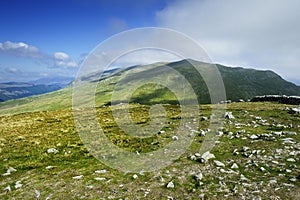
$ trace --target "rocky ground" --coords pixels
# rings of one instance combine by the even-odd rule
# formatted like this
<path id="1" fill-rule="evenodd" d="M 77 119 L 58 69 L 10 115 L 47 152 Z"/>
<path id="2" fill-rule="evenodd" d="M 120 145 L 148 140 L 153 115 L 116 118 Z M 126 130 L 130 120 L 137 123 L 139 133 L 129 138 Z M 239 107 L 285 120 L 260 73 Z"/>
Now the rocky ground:
<path id="1" fill-rule="evenodd" d="M 0 199 L 149 199 L 300 199 L 300 114 L 290 112 L 295 106 L 272 103 L 233 103 L 228 105 L 227 113 L 225 113 L 225 124 L 218 129 L 216 144 L 210 151 L 203 152 L 198 151 L 209 133 L 208 126 L 210 119 L 210 107 L 206 105 L 201 107 L 200 126 L 198 130 L 190 130 L 195 135 L 193 143 L 187 151 L 171 165 L 158 171 L 150 172 L 124 173 L 106 166 L 90 155 L 78 137 L 70 110 L 31 113 L 0 117 L 0 179 Z M 172 133 L 173 126 L 167 127 L 156 136 L 155 141 L 140 141 L 139 145 L 134 141 L 120 142 L 116 127 L 110 122 L 107 108 L 101 108 L 99 120 L 104 120 L 111 138 L 117 144 L 134 152 L 150 151 L 162 147 L 165 143 L 178 140 Z M 171 117 L 176 126 L 177 113 L 173 112 Z M 143 113 L 145 108 L 136 106 L 138 113 Z M 141 121 L 147 123 L 147 117 Z M 170 110 L 175 109 L 170 105 Z"/>

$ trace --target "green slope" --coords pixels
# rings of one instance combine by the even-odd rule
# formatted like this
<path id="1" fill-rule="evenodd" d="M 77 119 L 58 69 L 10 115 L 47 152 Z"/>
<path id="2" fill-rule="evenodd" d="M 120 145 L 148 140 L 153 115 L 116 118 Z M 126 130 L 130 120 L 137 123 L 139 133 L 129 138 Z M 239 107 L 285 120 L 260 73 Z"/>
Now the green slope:
<path id="1" fill-rule="evenodd" d="M 209 91 L 202 76 L 207 75 L 212 65 L 191 60 L 182 60 L 182 61 L 170 63 L 159 63 L 143 66 L 136 66 L 125 69 L 116 70 L 111 74 L 95 79 L 95 76 L 86 77 L 86 80 L 94 81 L 99 80 L 96 91 L 95 104 L 97 107 L 110 104 L 112 94 L 115 89 L 117 83 L 119 83 L 119 89 L 121 95 L 112 101 L 115 103 L 126 102 L 126 92 L 133 87 L 130 83 L 136 79 L 142 83 L 144 79 L 154 78 L 162 74 L 167 79 L 171 80 L 176 84 L 180 84 L 178 75 L 165 69 L 168 68 L 174 69 L 188 80 L 198 97 L 198 103 L 203 104 L 210 103 L 210 98 Z M 227 99 L 235 101 L 241 99 L 247 100 L 258 95 L 270 95 L 274 94 L 283 95 L 300 95 L 300 87 L 283 79 L 278 75 L 271 71 L 265 71 L 250 69 L 228 67 L 220 65 L 216 65 L 222 77 L 226 91 Z M 71 109 L 72 103 L 72 85 L 61 90 L 42 95 L 21 99 L 4 102 L 0 103 L 0 114 L 11 114 L 28 112 L 33 111 L 54 110 L 67 108 Z M 133 94 L 130 99 L 131 102 L 145 104 L 166 103 L 177 104 L 179 99 L 167 88 L 160 85 L 152 84 L 147 84 L 142 87 L 138 88 Z M 200 75 L 194 67 L 196 67 L 202 72 Z M 193 97 L 187 96 L 187 99 Z"/>

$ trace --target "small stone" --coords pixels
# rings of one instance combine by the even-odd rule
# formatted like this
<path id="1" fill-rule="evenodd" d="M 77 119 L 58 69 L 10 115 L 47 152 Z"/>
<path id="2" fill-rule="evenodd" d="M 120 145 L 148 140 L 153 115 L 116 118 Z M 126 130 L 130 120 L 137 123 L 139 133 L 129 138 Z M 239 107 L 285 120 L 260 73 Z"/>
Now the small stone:
<path id="1" fill-rule="evenodd" d="M 95 187 L 93 185 L 92 185 L 85 186 L 89 189 L 93 189 Z"/>
<path id="2" fill-rule="evenodd" d="M 7 171 L 7 173 L 9 173 L 17 171 L 15 168 L 11 167 L 9 167 Z"/>
<path id="3" fill-rule="evenodd" d="M 12 167 L 10 167 L 8 168 L 6 173 L 2 174 L 2 176 L 7 176 L 11 175 L 11 171 L 12 172 L 18 171 L 14 168 Z"/>
<path id="4" fill-rule="evenodd" d="M 228 119 L 235 119 L 235 118 L 232 113 L 233 112 L 225 112 L 225 115 L 224 113 L 223 118 Z"/>
<path id="5" fill-rule="evenodd" d="M 291 173 L 293 171 L 289 169 L 286 169 L 286 170 L 287 173 Z"/>
<path id="6" fill-rule="evenodd" d="M 206 134 L 206 131 L 202 130 L 200 130 L 200 134 L 198 135 L 203 136 L 207 135 Z"/>
<path id="7" fill-rule="evenodd" d="M 50 193 L 46 198 L 45 200 L 50 200 L 52 198 L 53 194 L 54 193 Z"/>
<path id="8" fill-rule="evenodd" d="M 104 169 L 102 170 L 96 170 L 95 173 L 98 174 L 103 174 L 108 172 L 108 171 Z"/>
<path id="9" fill-rule="evenodd" d="M 222 132 L 224 131 L 218 131 L 217 134 L 217 136 L 221 137 L 224 133 Z"/>
<path id="10" fill-rule="evenodd" d="M 215 160 L 214 159 L 214 163 L 219 167 L 225 167 L 225 164 L 219 161 Z"/>
<path id="11" fill-rule="evenodd" d="M 244 146 L 242 148 L 243 152 L 245 152 L 249 150 L 251 148 Z"/>
<path id="12" fill-rule="evenodd" d="M 238 149 L 234 149 L 233 154 L 234 155 L 238 155 L 239 154 Z"/>
<path id="13" fill-rule="evenodd" d="M 55 166 L 47 166 L 45 169 L 49 170 L 55 168 Z"/>
<path id="14" fill-rule="evenodd" d="M 239 168 L 237 164 L 235 163 L 233 163 L 233 166 L 232 164 L 231 169 L 238 169 Z"/>
<path id="15" fill-rule="evenodd" d="M 11 191 L 11 188 L 9 184 L 7 187 L 2 190 L 9 192 Z"/>
<path id="16" fill-rule="evenodd" d="M 205 194 L 200 194 L 199 197 L 201 200 L 204 200 Z"/>
<path id="17" fill-rule="evenodd" d="M 208 150 L 207 152 L 203 153 L 201 157 L 202 158 L 206 161 L 208 161 L 210 159 L 215 158 L 215 155 L 210 153 Z"/>
<path id="18" fill-rule="evenodd" d="M 208 118 L 204 116 L 202 118 L 201 116 L 201 121 L 205 121 L 209 119 Z"/>
<path id="19" fill-rule="evenodd" d="M 280 163 L 277 161 L 272 160 L 271 162 L 274 164 L 278 165 Z"/>
<path id="20" fill-rule="evenodd" d="M 80 176 L 75 176 L 71 178 L 77 180 L 84 178 L 83 177 L 83 175 L 78 175 Z"/>
<path id="21" fill-rule="evenodd" d="M 197 157 L 195 155 L 191 155 L 190 158 L 190 159 L 195 161 L 196 159 L 197 161 Z"/>
<path id="22" fill-rule="evenodd" d="M 47 153 L 51 154 L 52 153 L 56 154 L 56 153 L 60 152 L 54 148 L 49 148 L 47 151 Z"/>
<path id="23" fill-rule="evenodd" d="M 291 156 L 296 156 L 298 153 L 299 152 L 293 151 L 288 154 Z"/>
<path id="24" fill-rule="evenodd" d="M 193 154 L 197 157 L 201 157 L 201 155 L 202 154 L 198 153 Z"/>
<path id="25" fill-rule="evenodd" d="M 174 188 L 175 186 L 173 182 L 172 181 L 167 184 L 167 188 Z"/>
<path id="26" fill-rule="evenodd" d="M 178 136 L 174 136 L 172 137 L 173 141 L 177 141 L 179 139 Z"/>
<path id="27" fill-rule="evenodd" d="M 296 182 L 298 180 L 296 178 L 295 178 L 288 179 L 292 182 Z"/>
<path id="28" fill-rule="evenodd" d="M 300 114 L 300 108 L 290 108 L 288 113 L 291 114 Z"/>
<path id="29" fill-rule="evenodd" d="M 93 178 L 98 181 L 103 181 L 107 179 L 103 177 L 95 177 L 97 178 Z"/>
<path id="30" fill-rule="evenodd" d="M 266 171 L 266 169 L 264 167 L 260 167 L 261 172 L 262 171 Z"/>
<path id="31" fill-rule="evenodd" d="M 35 196 L 38 200 L 39 199 L 41 194 L 40 191 L 35 189 Z"/>
<path id="32" fill-rule="evenodd" d="M 197 180 L 198 181 L 202 180 L 203 176 L 204 175 L 200 172 L 196 175 L 195 176 Z"/>
<path id="33" fill-rule="evenodd" d="M 17 181 L 15 184 L 15 189 L 18 189 L 22 187 L 21 181 Z"/>
<path id="34" fill-rule="evenodd" d="M 138 177 L 138 175 L 134 174 L 133 177 L 133 179 L 137 179 Z"/>
<path id="35" fill-rule="evenodd" d="M 250 139 L 255 140 L 259 138 L 257 135 L 252 135 L 251 134 Z"/>
<path id="36" fill-rule="evenodd" d="M 248 181 L 250 179 L 246 178 L 242 173 L 240 176 L 240 180 L 244 181 Z"/>
<path id="37" fill-rule="evenodd" d="M 293 158 L 289 158 L 285 161 L 290 162 L 295 162 L 297 161 Z"/>
<path id="38" fill-rule="evenodd" d="M 284 135 L 297 135 L 297 133 L 295 132 L 283 132 Z"/>

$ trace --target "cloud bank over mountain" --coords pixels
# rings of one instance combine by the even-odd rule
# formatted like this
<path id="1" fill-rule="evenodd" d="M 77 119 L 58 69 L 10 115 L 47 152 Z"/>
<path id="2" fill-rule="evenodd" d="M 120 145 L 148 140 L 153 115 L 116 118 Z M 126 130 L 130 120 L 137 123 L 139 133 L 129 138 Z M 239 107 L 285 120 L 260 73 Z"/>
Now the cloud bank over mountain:
<path id="1" fill-rule="evenodd" d="M 253 0 L 240 1 L 236 0 L 221 1 L 213 0 L 205 1 L 192 0 L 180 1 L 178 0 L 171 3 L 156 15 L 158 25 L 175 29 L 180 31 L 194 38 L 208 53 L 214 62 L 230 65 L 259 68 L 264 69 L 272 69 L 290 80 L 297 80 L 300 84 L 299 68 L 300 56 L 300 14 L 299 9 L 300 5 L 300 1 L 295 0 L 279 1 L 265 0 L 267 1 Z"/>

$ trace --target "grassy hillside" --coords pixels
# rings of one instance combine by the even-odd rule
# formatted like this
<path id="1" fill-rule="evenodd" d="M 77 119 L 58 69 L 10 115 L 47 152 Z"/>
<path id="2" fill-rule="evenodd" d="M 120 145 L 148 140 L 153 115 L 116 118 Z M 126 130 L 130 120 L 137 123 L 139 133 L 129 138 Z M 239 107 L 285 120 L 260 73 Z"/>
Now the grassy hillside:
<path id="1" fill-rule="evenodd" d="M 300 129 L 300 115 L 290 115 L 284 108 L 289 105 L 269 103 L 234 103 L 228 105 L 228 111 L 233 112 L 235 119 L 226 120 L 224 127 L 220 129 L 218 141 L 211 152 L 216 157 L 202 163 L 197 154 L 204 153 L 199 150 L 203 144 L 205 133 L 210 120 L 202 120 L 191 145 L 183 155 L 168 167 L 155 172 L 123 173 L 103 164 L 90 155 L 78 136 L 74 123 L 71 110 L 67 109 L 52 111 L 34 112 L 0 117 L 0 199 L 147 199 L 202 199 L 236 199 L 300 199 L 300 193 Z M 178 117 L 179 107 L 174 105 L 165 105 L 168 112 L 168 122 L 163 129 L 164 134 L 156 134 L 149 138 L 141 139 L 125 135 L 113 120 L 110 107 L 97 108 L 97 114 L 99 121 L 107 136 L 114 144 L 131 152 L 150 152 L 162 148 L 173 140 L 172 137 L 180 119 Z M 136 123 L 142 126 L 149 123 L 148 106 L 132 105 L 132 115 Z M 202 105 L 200 109 L 200 118 L 210 116 L 211 110 L 209 105 Z"/>

